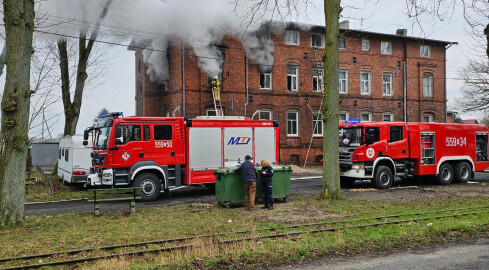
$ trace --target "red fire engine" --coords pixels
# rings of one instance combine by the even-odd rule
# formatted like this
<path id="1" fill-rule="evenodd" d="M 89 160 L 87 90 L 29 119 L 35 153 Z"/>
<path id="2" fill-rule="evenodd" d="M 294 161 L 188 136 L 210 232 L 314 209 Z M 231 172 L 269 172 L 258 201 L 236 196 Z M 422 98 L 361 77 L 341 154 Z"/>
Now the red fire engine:
<path id="1" fill-rule="evenodd" d="M 340 146 L 339 155 L 341 183 L 349 186 L 357 179 L 371 179 L 373 186 L 383 190 L 392 186 L 395 175 L 402 178 L 429 175 L 433 175 L 439 184 L 449 185 L 453 180 L 460 182 L 466 182 L 473 177 L 474 171 L 482 171 L 489 167 L 488 152 L 488 127 L 481 125 L 447 124 L 437 123 L 372 122 L 346 122 L 339 125 Z"/>
<path id="2" fill-rule="evenodd" d="M 91 173 L 88 178 L 87 185 L 92 186 L 140 186 L 143 191 L 143 200 L 154 200 L 159 196 L 160 191 L 185 185 L 200 184 L 210 184 L 215 182 L 214 169 L 226 166 L 233 166 L 244 160 L 245 155 L 251 155 L 255 162 L 265 159 L 275 163 L 279 163 L 279 125 L 277 121 L 266 121 L 250 120 L 244 117 L 202 117 L 189 120 L 182 117 L 121 117 L 121 113 L 111 113 L 100 117 L 96 126 L 86 130 L 84 135 L 86 141 L 90 132 L 94 132 L 94 138 Z"/>

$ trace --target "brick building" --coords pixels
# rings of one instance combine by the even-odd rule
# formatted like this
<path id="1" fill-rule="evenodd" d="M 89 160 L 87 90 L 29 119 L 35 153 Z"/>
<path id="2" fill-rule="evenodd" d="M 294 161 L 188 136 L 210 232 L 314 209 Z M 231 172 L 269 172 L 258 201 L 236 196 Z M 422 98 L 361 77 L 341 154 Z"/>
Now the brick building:
<path id="1" fill-rule="evenodd" d="M 241 42 L 230 36 L 225 36 L 217 48 L 222 52 L 221 95 L 222 107 L 226 116 L 246 116 L 255 119 L 276 119 L 280 124 L 281 163 L 302 164 L 307 159 L 309 165 L 317 164 L 322 156 L 322 124 L 312 111 L 319 111 L 322 99 L 322 84 L 320 56 L 324 47 L 324 26 L 301 27 L 289 25 L 282 33 L 268 35 L 274 45 L 274 59 L 273 66 L 258 65 L 249 59 Z M 398 30 L 395 35 L 347 29 L 341 29 L 339 61 L 340 120 L 357 119 L 363 121 L 415 121 L 446 122 L 446 49 L 455 43 L 407 36 L 406 30 Z M 147 68 L 143 61 L 143 51 L 136 48 L 136 114 L 142 116 L 185 116 L 216 115 L 208 75 L 199 67 L 198 60 L 191 48 L 183 46 L 180 40 L 175 39 L 170 42 L 167 53 L 169 70 L 169 78 L 166 84 L 152 83 L 147 74 Z"/>

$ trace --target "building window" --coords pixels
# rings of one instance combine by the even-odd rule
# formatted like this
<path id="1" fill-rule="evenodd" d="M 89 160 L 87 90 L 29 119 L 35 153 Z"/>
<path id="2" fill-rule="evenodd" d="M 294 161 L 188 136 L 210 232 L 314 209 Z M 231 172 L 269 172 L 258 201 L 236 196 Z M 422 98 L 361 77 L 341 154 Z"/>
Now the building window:
<path id="1" fill-rule="evenodd" d="M 311 47 L 313 47 L 324 48 L 324 35 L 318 34 L 313 33 L 312 35 L 311 33 Z"/>
<path id="2" fill-rule="evenodd" d="M 299 67 L 297 66 L 288 65 L 287 68 L 287 90 L 292 91 L 297 91 L 298 89 L 298 83 Z"/>
<path id="3" fill-rule="evenodd" d="M 361 79 L 360 77 L 361 94 L 371 94 L 371 72 L 369 71 L 361 71 L 360 74 Z"/>
<path id="4" fill-rule="evenodd" d="M 313 114 L 313 136 L 323 136 L 323 129 L 322 116 L 320 112 L 317 112 Z"/>
<path id="5" fill-rule="evenodd" d="M 383 113 L 383 121 L 393 121 L 393 114 L 391 113 Z"/>
<path id="6" fill-rule="evenodd" d="M 434 115 L 431 113 L 426 113 L 422 115 L 422 122 L 426 122 L 429 123 L 434 121 Z"/>
<path id="7" fill-rule="evenodd" d="M 339 48 L 342 49 L 346 49 L 347 47 L 347 42 L 346 38 L 342 37 L 340 37 L 339 40 Z"/>
<path id="8" fill-rule="evenodd" d="M 433 97 L 433 75 L 430 73 L 424 73 L 423 76 L 423 96 L 426 97 Z"/>
<path id="9" fill-rule="evenodd" d="M 339 93 L 347 93 L 348 91 L 348 70 L 341 70 L 340 68 L 339 73 Z"/>
<path id="10" fill-rule="evenodd" d="M 260 89 L 269 89 L 273 88 L 271 87 L 272 81 L 271 83 L 272 74 L 270 73 L 260 73 Z"/>
<path id="11" fill-rule="evenodd" d="M 349 120 L 349 113 L 347 112 L 340 112 L 339 115 L 339 121 L 345 121 Z"/>
<path id="12" fill-rule="evenodd" d="M 392 46 L 391 42 L 387 42 L 383 41 L 381 43 L 381 54 L 390 54 L 388 55 L 392 54 Z"/>
<path id="13" fill-rule="evenodd" d="M 286 31 L 285 39 L 285 43 L 289 45 L 299 45 L 300 41 L 300 36 L 299 32 L 295 31 Z"/>
<path id="14" fill-rule="evenodd" d="M 384 73 L 383 74 L 383 95 L 386 96 L 391 96 L 392 94 L 392 73 L 388 72 Z"/>
<path id="15" fill-rule="evenodd" d="M 321 67 L 316 67 L 318 68 L 313 68 L 313 82 L 312 80 L 313 86 L 313 92 L 320 92 L 324 91 L 323 73 L 323 68 Z"/>
<path id="16" fill-rule="evenodd" d="M 273 115 L 271 110 L 260 110 L 259 113 L 259 120 L 271 120 L 273 119 Z"/>
<path id="17" fill-rule="evenodd" d="M 287 114 L 287 135 L 290 136 L 298 136 L 299 122 L 298 123 L 299 115 L 297 111 L 288 111 Z"/>
<path id="18" fill-rule="evenodd" d="M 362 39 L 362 51 L 369 51 L 370 49 L 370 41 L 365 39 Z"/>
<path id="19" fill-rule="evenodd" d="M 370 113 L 365 112 L 360 114 L 361 118 L 360 120 L 363 122 L 368 122 L 372 121 L 372 114 Z"/>
<path id="20" fill-rule="evenodd" d="M 144 116 L 143 103 L 144 105 L 144 94 L 143 85 L 141 84 L 139 84 L 138 91 L 138 102 L 137 115 L 140 116 Z"/>
<path id="21" fill-rule="evenodd" d="M 421 57 L 430 58 L 431 56 L 431 50 L 429 45 L 420 45 L 420 55 Z"/>
<path id="22" fill-rule="evenodd" d="M 206 116 L 217 116 L 216 110 L 214 109 L 206 109 Z"/>

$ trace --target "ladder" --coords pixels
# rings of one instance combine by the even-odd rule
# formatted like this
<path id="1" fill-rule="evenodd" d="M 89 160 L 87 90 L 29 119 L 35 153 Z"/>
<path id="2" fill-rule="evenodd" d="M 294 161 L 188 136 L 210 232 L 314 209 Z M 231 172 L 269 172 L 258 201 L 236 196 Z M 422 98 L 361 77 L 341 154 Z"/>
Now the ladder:
<path id="1" fill-rule="evenodd" d="M 214 87 L 210 87 L 212 88 L 212 96 L 214 103 L 215 110 L 216 112 L 216 116 L 224 116 L 221 104 L 221 98 L 218 100 L 215 99 Z"/>

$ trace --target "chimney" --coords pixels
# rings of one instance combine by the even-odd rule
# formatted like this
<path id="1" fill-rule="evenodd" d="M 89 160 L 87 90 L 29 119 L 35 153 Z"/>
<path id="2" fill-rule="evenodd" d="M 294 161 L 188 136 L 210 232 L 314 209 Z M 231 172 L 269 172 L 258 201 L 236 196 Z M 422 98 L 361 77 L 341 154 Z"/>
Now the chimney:
<path id="1" fill-rule="evenodd" d="M 339 29 L 341 29 L 345 30 L 349 29 L 349 22 L 348 20 L 344 20 L 346 21 L 339 22 Z"/>
<path id="2" fill-rule="evenodd" d="M 396 35 L 405 36 L 407 36 L 407 29 L 397 29 L 396 31 Z"/>

